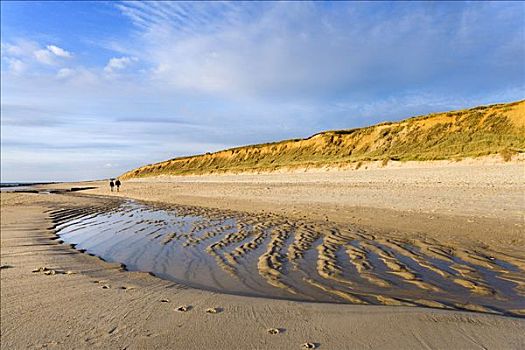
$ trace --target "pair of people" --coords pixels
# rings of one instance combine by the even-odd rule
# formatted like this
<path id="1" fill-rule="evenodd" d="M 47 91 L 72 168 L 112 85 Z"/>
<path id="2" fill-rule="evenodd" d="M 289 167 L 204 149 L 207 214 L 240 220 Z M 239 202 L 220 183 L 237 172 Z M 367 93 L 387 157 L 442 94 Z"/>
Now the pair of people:
<path id="1" fill-rule="evenodd" d="M 112 193 L 114 190 L 115 185 L 116 187 L 116 191 L 119 192 L 119 188 L 121 184 L 120 180 L 119 179 L 115 179 L 117 180 L 115 181 L 114 182 L 112 178 L 110 181 L 110 188 Z"/>

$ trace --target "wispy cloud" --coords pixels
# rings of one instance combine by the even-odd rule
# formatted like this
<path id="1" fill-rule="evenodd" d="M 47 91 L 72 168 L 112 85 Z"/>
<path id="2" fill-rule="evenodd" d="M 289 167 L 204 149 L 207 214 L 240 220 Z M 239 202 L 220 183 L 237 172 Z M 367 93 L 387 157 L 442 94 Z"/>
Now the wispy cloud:
<path id="1" fill-rule="evenodd" d="M 46 49 L 40 49 L 42 50 L 38 50 L 33 53 L 37 61 L 41 63 L 51 65 L 55 63 L 54 58 L 54 56 L 52 52 Z"/>
<path id="2" fill-rule="evenodd" d="M 139 60 L 135 57 L 113 57 L 115 58 L 110 58 L 107 64 L 104 68 L 105 73 L 112 73 L 123 70 Z"/>
<path id="3" fill-rule="evenodd" d="M 510 19 L 514 22 L 520 21 L 520 14 L 487 4 L 474 6 L 462 4 L 444 6 L 415 4 L 392 5 L 387 12 L 378 5 L 353 3 L 336 5 L 332 10 L 322 4 L 288 3 L 259 4 L 252 6 L 228 3 L 211 3 L 127 2 L 116 6 L 141 30 L 142 41 L 135 55 L 153 66 L 153 78 L 177 88 L 197 92 L 226 94 L 234 96 L 280 96 L 285 98 L 312 97 L 316 98 L 343 94 L 351 98 L 420 87 L 453 93 L 475 88 L 476 82 L 490 79 L 493 90 L 511 84 L 518 85 L 522 82 L 523 65 L 517 60 L 502 63 L 501 57 L 523 56 L 523 30 L 513 30 L 502 22 Z M 460 70 L 463 74 L 451 74 Z"/>
<path id="4" fill-rule="evenodd" d="M 13 74 L 18 75 L 24 72 L 27 68 L 27 64 L 25 63 L 21 60 L 16 58 L 10 57 L 6 57 L 5 60 L 8 66 L 10 72 L 15 73 Z"/>
<path id="5" fill-rule="evenodd" d="M 54 45 L 47 45 L 45 49 L 40 49 L 33 52 L 33 54 L 37 61 L 44 64 L 51 65 L 57 64 L 57 58 L 69 58 L 73 55 L 67 51 L 61 48 Z"/>
<path id="6" fill-rule="evenodd" d="M 156 1 L 146 2 L 124 1 L 116 6 L 124 15 L 131 19 L 134 25 L 146 32 L 162 31 L 165 29 L 176 29 L 179 33 L 191 34 L 215 31 L 220 30 L 223 26 L 228 24 L 239 23 L 244 19 L 247 14 L 252 13 L 255 19 L 258 7 L 259 8 L 268 6 L 255 3 L 247 5 L 241 3 L 225 2 L 210 2 L 206 3 L 192 2 L 168 2 Z"/>
<path id="7" fill-rule="evenodd" d="M 74 75 L 75 74 L 75 70 L 70 68 L 60 68 L 56 75 L 58 79 L 65 79 L 70 77 Z"/>
<path id="8" fill-rule="evenodd" d="M 10 71 L 17 73 L 21 73 L 38 64 L 53 66 L 55 66 L 65 62 L 63 60 L 72 58 L 72 53 L 55 45 L 46 45 L 44 48 L 34 41 L 26 40 L 19 40 L 14 43 L 2 43 L 2 59 L 5 59 L 9 65 Z"/>
<path id="9" fill-rule="evenodd" d="M 52 53 L 57 56 L 65 58 L 69 58 L 73 55 L 69 52 L 57 46 L 53 45 L 47 45 L 46 48 Z"/>

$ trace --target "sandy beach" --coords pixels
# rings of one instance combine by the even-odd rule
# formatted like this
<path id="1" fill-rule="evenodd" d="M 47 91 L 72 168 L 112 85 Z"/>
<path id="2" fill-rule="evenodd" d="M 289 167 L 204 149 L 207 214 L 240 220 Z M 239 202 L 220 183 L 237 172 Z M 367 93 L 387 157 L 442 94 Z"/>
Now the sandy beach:
<path id="1" fill-rule="evenodd" d="M 105 182 L 48 185 L 52 188 L 70 188 L 76 186 L 93 186 L 98 188 L 74 193 L 58 194 L 36 194 L 2 193 L 1 282 L 2 349 L 27 348 L 144 348 L 299 349 L 308 342 L 321 349 L 418 349 L 422 348 L 443 349 L 517 349 L 525 347 L 525 323 L 523 318 L 484 313 L 410 306 L 358 305 L 304 302 L 225 294 L 192 288 L 140 272 L 125 271 L 120 264 L 106 262 L 57 241 L 52 218 L 57 212 L 65 215 L 73 209 L 113 207 L 116 195 L 161 204 L 195 206 L 212 210 L 229 210 L 260 218 L 273 215 L 293 221 L 305 220 L 310 225 L 352 225 L 380 240 L 393 237 L 409 242 L 437 242 L 453 247 L 457 255 L 464 249 L 474 252 L 499 252 L 522 268 L 515 281 L 523 280 L 523 164 L 457 164 L 453 166 L 391 167 L 357 171 L 207 176 L 162 178 L 125 182 L 120 193 L 110 193 Z M 214 307 L 217 313 L 205 312 Z"/>
<path id="2" fill-rule="evenodd" d="M 0 350 L 36 349 L 325 350 L 525 350 L 525 44 L 525 2 L 415 1 L 52 1 L 1 1 L 0 178 Z"/>
<path id="3" fill-rule="evenodd" d="M 456 240 L 466 244 L 475 242 L 501 244 L 512 246 L 525 247 L 524 226 L 525 161 L 521 158 L 511 163 L 502 162 L 498 155 L 458 162 L 443 161 L 431 162 L 390 162 L 387 167 L 381 167 L 380 162 L 372 162 L 357 170 L 332 170 L 314 169 L 303 171 L 277 173 L 158 177 L 125 181 L 121 192 L 110 192 L 107 182 L 63 184 L 62 188 L 77 186 L 94 186 L 98 188 L 83 192 L 101 195 L 122 196 L 141 200 L 235 210 L 254 213 L 269 212 L 292 218 L 307 218 L 314 221 L 330 221 L 345 224 L 357 224 L 375 229 L 394 231 L 408 235 L 428 235 L 445 240 Z"/>

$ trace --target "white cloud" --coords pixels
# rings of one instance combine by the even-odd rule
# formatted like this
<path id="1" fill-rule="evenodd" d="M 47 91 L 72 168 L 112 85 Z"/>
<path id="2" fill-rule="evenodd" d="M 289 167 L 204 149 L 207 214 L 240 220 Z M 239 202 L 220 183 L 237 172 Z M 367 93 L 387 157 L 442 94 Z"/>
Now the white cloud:
<path id="1" fill-rule="evenodd" d="M 34 57 L 35 57 L 37 61 L 43 64 L 52 65 L 55 63 L 53 55 L 53 53 L 46 49 L 39 49 L 41 50 L 36 50 L 34 53 Z"/>
<path id="2" fill-rule="evenodd" d="M 1 55 L 3 66 L 8 68 L 1 72 L 16 74 L 15 75 L 49 72 L 48 67 L 60 67 L 64 63 L 66 59 L 73 57 L 72 53 L 55 45 L 48 45 L 44 47 L 37 42 L 25 39 L 19 39 L 12 42 L 1 42 Z M 57 77 L 62 78 L 73 72 L 66 70 L 59 70 Z"/>
<path id="3" fill-rule="evenodd" d="M 56 58 L 68 58 L 73 57 L 71 53 L 57 46 L 53 45 L 47 45 L 45 49 L 40 49 L 33 52 L 34 56 L 37 60 L 39 62 L 43 64 L 49 65 L 53 65 L 57 63 Z"/>
<path id="4" fill-rule="evenodd" d="M 27 64 L 25 63 L 21 60 L 20 59 L 7 57 L 6 60 L 9 66 L 9 70 L 15 74 L 20 74 L 24 72 L 27 68 Z"/>
<path id="5" fill-rule="evenodd" d="M 2 42 L 1 47 L 2 56 L 19 56 L 21 55 L 23 51 L 22 50 L 19 46 L 7 43 L 3 43 Z"/>
<path id="6" fill-rule="evenodd" d="M 110 59 L 107 64 L 104 68 L 105 73 L 114 73 L 114 72 L 122 70 L 128 67 L 138 60 L 136 57 L 129 57 L 126 56 L 122 57 L 115 57 Z"/>
<path id="7" fill-rule="evenodd" d="M 56 77 L 60 79 L 63 79 L 71 77 L 75 72 L 75 70 L 70 68 L 61 68 L 57 73 Z"/>
<path id="8" fill-rule="evenodd" d="M 32 56 L 34 51 L 38 50 L 41 47 L 37 43 L 27 40 L 19 40 L 14 43 L 2 43 L 1 48 L 2 56 L 17 57 L 19 58 L 24 57 L 28 57 Z"/>
<path id="9" fill-rule="evenodd" d="M 3 62 L 7 63 L 6 65 L 2 65 L 2 67 L 7 67 L 6 71 L 14 74 L 19 75 L 25 72 L 30 68 L 31 62 L 34 62 L 35 58 L 34 52 L 39 50 L 40 46 L 35 42 L 27 40 L 18 40 L 15 42 L 1 42 L 1 55 Z"/>
<path id="10" fill-rule="evenodd" d="M 99 70 L 89 69 L 82 66 L 75 66 L 73 67 L 64 67 L 59 69 L 54 76 L 56 79 L 61 81 L 60 85 L 61 84 L 67 85 L 71 89 L 85 91 L 89 89 L 96 89 L 100 88 L 100 84 L 103 80 Z"/>
<path id="11" fill-rule="evenodd" d="M 69 52 L 61 48 L 54 45 L 47 45 L 47 47 L 46 48 L 51 52 L 57 56 L 65 58 L 69 58 L 73 55 Z"/>

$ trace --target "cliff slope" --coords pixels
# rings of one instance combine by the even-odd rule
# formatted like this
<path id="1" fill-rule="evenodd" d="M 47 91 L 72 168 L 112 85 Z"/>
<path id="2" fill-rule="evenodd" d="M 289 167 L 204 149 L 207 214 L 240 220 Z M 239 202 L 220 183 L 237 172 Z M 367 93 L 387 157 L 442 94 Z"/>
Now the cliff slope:
<path id="1" fill-rule="evenodd" d="M 132 170 L 122 175 L 122 179 L 163 175 L 206 174 L 228 172 L 272 171 L 282 169 L 330 166 L 344 166 L 354 162 L 377 160 L 421 160 L 460 159 L 466 157 L 474 157 L 498 153 L 507 158 L 514 153 L 525 152 L 525 100 L 517 102 L 484 106 L 463 110 L 432 114 L 410 118 L 399 122 L 388 122 L 363 128 L 322 132 L 305 139 L 286 140 L 278 142 L 245 146 L 200 155 L 176 158 Z"/>

